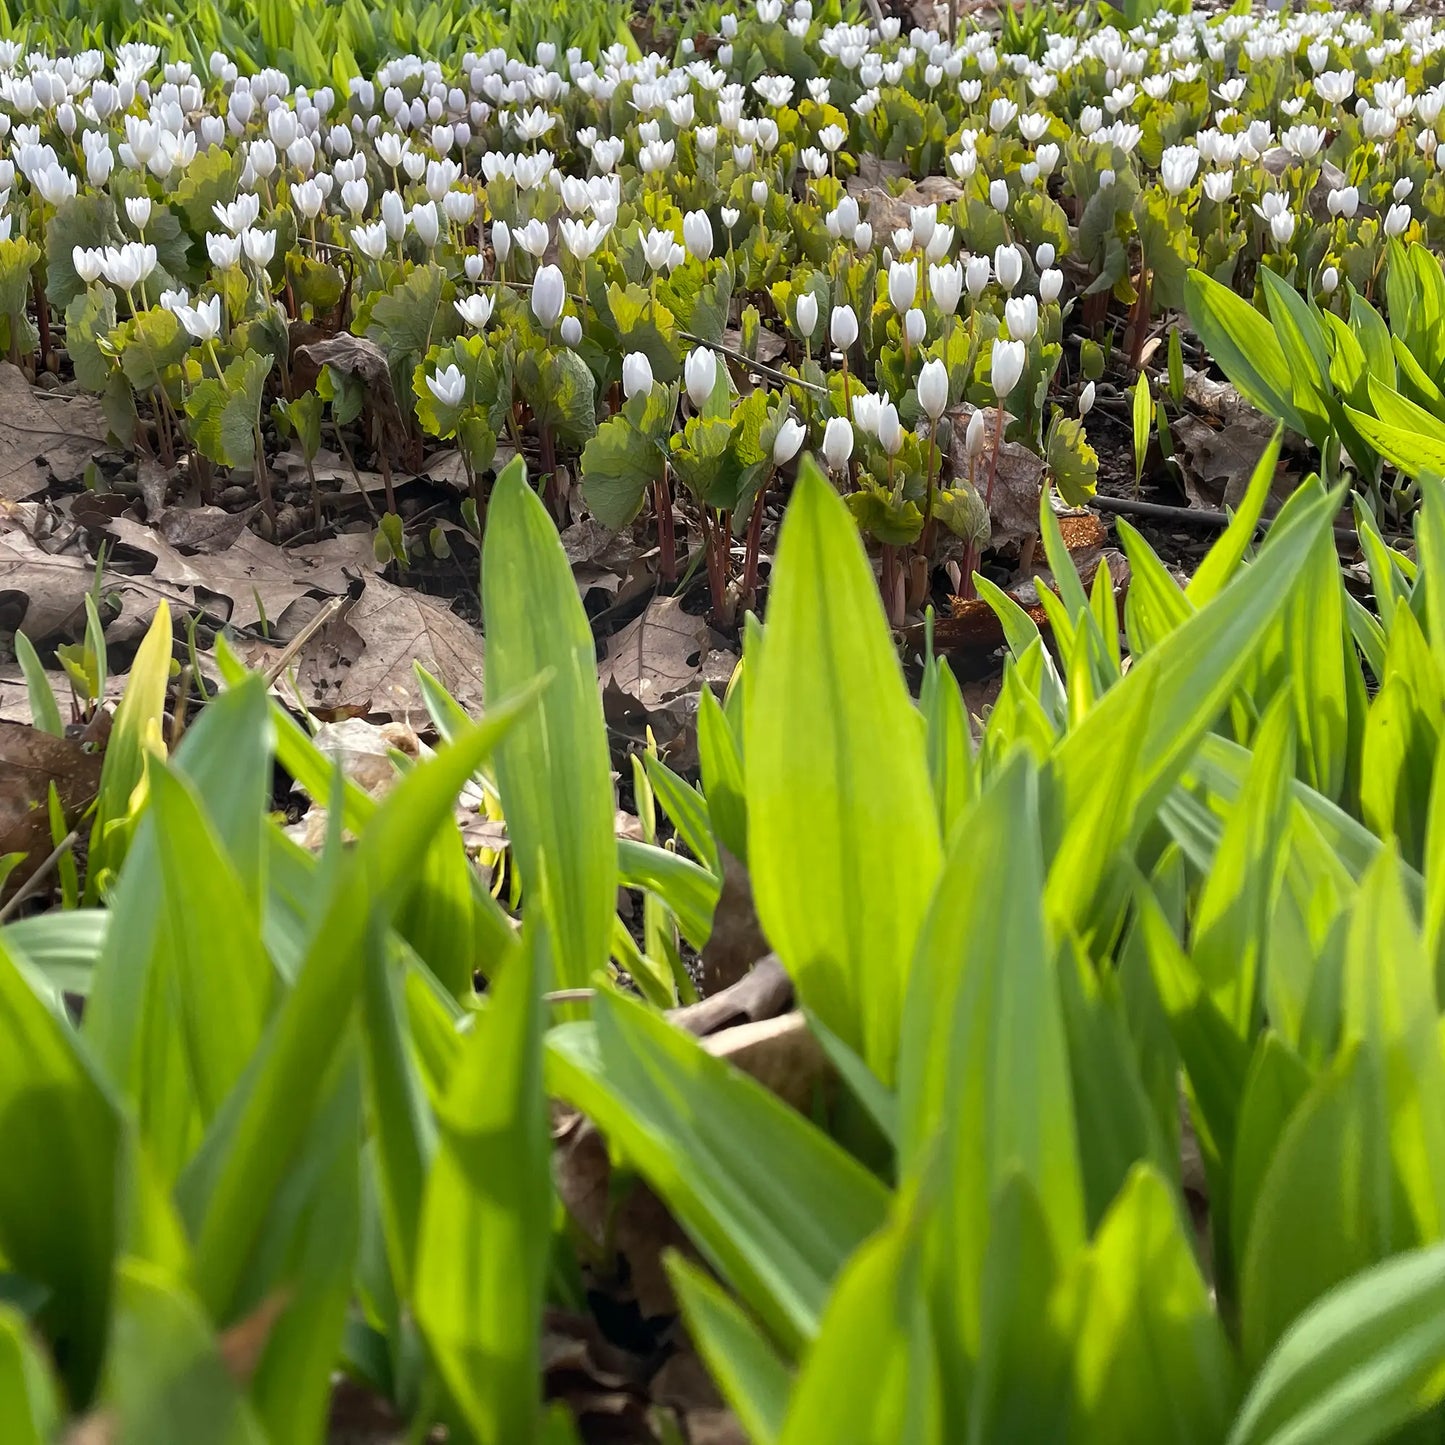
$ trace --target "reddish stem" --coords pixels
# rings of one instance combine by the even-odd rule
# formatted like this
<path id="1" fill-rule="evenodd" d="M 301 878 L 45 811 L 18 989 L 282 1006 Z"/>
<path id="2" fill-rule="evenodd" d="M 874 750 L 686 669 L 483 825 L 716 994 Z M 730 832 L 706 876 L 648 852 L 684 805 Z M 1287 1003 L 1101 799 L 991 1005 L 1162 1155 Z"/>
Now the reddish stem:
<path id="1" fill-rule="evenodd" d="M 676 580 L 676 547 L 669 481 L 665 469 L 663 476 L 654 483 L 654 502 L 657 515 L 659 548 L 660 552 L 659 564 L 661 576 L 665 582 L 671 583 Z"/>

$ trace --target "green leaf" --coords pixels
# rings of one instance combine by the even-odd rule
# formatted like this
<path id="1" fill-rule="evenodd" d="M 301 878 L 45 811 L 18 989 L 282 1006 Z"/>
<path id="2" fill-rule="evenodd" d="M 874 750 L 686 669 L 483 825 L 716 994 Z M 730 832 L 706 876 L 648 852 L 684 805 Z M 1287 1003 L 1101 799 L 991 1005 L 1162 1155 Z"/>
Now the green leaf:
<path id="1" fill-rule="evenodd" d="M 920 932 L 907 1001 L 900 1061 L 900 1167 L 917 1171 L 937 1149 L 945 1207 L 940 1217 L 942 1261 L 939 1329 L 945 1350 L 963 1361 L 977 1356 L 979 1301 L 990 1213 L 995 1193 L 1011 1170 L 1022 1172 L 1040 1202 L 1054 1247 L 1065 1259 L 1084 1238 L 1084 1201 L 1063 1021 L 1057 986 L 1043 931 L 1043 867 L 1038 838 L 1037 777 L 1027 758 L 1018 754 L 956 827 L 932 905 Z M 982 836 L 994 841 L 982 854 L 975 844 Z"/>
<path id="2" fill-rule="evenodd" d="M 1338 506 L 1338 492 L 1325 496 L 1296 495 L 1286 507 L 1261 552 L 1259 563 L 1237 578 L 1218 598 L 1182 624 L 1133 666 L 1061 743 L 1050 764 L 1054 785 L 1050 816 L 1063 820 L 1076 813 L 1119 746 L 1119 721 L 1129 714 L 1133 690 L 1152 692 L 1146 728 L 1132 740 L 1135 763 L 1129 779 L 1131 831 L 1141 828 L 1153 815 L 1202 738 L 1228 702 L 1262 640 L 1287 603 L 1321 533 L 1328 528 Z"/>
<path id="3" fill-rule="evenodd" d="M 1331 1290 L 1291 1326 L 1259 1372 L 1228 1437 L 1228 1445 L 1367 1445 L 1393 1438 L 1410 1420 L 1435 1406 L 1445 1394 L 1445 1245 L 1396 1257 L 1356 1275 Z"/>
<path id="4" fill-rule="evenodd" d="M 0 1437 L 14 1445 L 49 1445 L 62 1421 L 60 1403 L 49 1363 L 30 1334 L 25 1316 L 12 1305 L 0 1305 Z"/>
<path id="5" fill-rule="evenodd" d="M 1293 388 L 1288 362 L 1271 325 L 1250 303 L 1200 270 L 1191 270 L 1184 282 L 1185 301 L 1192 326 L 1208 352 L 1241 393 L 1259 409 L 1282 422 L 1300 435 L 1309 435 L 1307 425 L 1292 402 Z"/>
<path id="6" fill-rule="evenodd" d="M 905 1204 L 891 1221 L 859 1249 L 842 1271 L 823 1316 L 817 1338 L 801 1362 L 778 1445 L 810 1445 L 819 1440 L 849 1441 L 851 1445 L 891 1445 L 901 1439 L 921 1445 L 941 1445 L 944 1438 L 938 1361 L 926 1302 L 921 1222 Z"/>
<path id="7" fill-rule="evenodd" d="M 1132 420 L 1135 482 L 1136 492 L 1140 483 L 1151 434 L 1154 409 L 1147 374 L 1141 369 L 1133 391 Z"/>
<path id="8" fill-rule="evenodd" d="M 731 1406 L 752 1445 L 775 1445 L 783 1428 L 791 1382 L 789 1371 L 758 1328 L 708 1273 L 672 1252 L 663 1258 L 691 1338 L 714 1380 Z"/>
<path id="9" fill-rule="evenodd" d="M 528 486 L 520 458 L 506 468 L 494 487 L 483 550 L 482 600 L 487 635 L 486 690 L 488 704 L 550 673 L 550 679 L 534 710 L 499 748 L 496 763 L 499 791 L 522 884 L 548 912 L 560 987 L 582 987 L 607 961 L 616 902 L 617 870 L 610 757 L 596 672 L 595 643 L 562 546 L 542 504 Z"/>
<path id="10" fill-rule="evenodd" d="M 387 293 L 374 301 L 364 335 L 386 354 L 395 396 L 405 409 L 410 411 L 414 370 L 433 346 L 448 341 L 460 332 L 462 324 L 452 304 L 454 289 L 442 267 L 431 263 L 414 268 Z"/>
<path id="11" fill-rule="evenodd" d="M 0 1171 L 0 1251 L 7 1268 L 46 1288 L 47 1298 L 38 1320 L 64 1364 L 62 1373 L 70 1401 L 78 1408 L 88 1403 L 96 1386 L 105 1345 L 112 1292 L 113 1258 L 120 1239 L 118 1180 L 123 1154 L 122 1119 L 81 1055 L 74 1034 L 51 1013 L 27 985 L 11 956 L 0 946 L 0 1153 L 13 1164 Z"/>
<path id="12" fill-rule="evenodd" d="M 718 841 L 741 862 L 747 863 L 747 818 L 743 768 L 738 741 L 727 718 L 710 687 L 704 687 L 699 696 L 698 745 L 701 780 L 712 827 Z"/>
<path id="13" fill-rule="evenodd" d="M 478 1445 L 510 1445 L 530 1438 L 540 1403 L 540 1332 L 551 1237 L 551 1140 L 543 1077 L 544 994 L 551 971 L 545 927 L 538 922 L 525 930 L 523 947 L 493 987 L 486 1010 L 465 1041 L 438 1117 L 441 1141 L 426 1184 L 417 1250 L 415 1310 L 454 1401 Z"/>
<path id="14" fill-rule="evenodd" d="M 153 764 L 147 774 L 156 823 L 163 840 L 159 853 L 162 888 L 155 904 L 163 913 L 169 953 L 170 983 L 176 998 L 185 1057 L 202 1118 L 209 1122 L 241 1075 L 260 1040 L 268 1013 L 274 980 L 272 966 L 262 943 L 258 915 L 236 870 L 210 827 L 195 791 L 177 773 Z"/>
<path id="15" fill-rule="evenodd" d="M 515 372 L 518 390 L 531 408 L 538 428 L 553 432 L 558 443 L 573 449 L 582 449 L 597 431 L 595 386 L 592 374 L 578 353 L 567 347 L 527 350 L 518 357 Z"/>
<path id="16" fill-rule="evenodd" d="M 84 293 L 87 287 L 74 270 L 72 255 L 75 247 L 92 248 L 121 244 L 127 238 L 121 227 L 114 202 L 106 190 L 84 190 L 56 207 L 45 227 L 46 291 L 51 307 L 65 309 L 73 298 Z"/>
<path id="17" fill-rule="evenodd" d="M 265 1445 L 266 1437 L 226 1368 L 217 1341 L 198 1301 L 180 1282 L 154 1266 L 131 1260 L 121 1262 L 117 1271 L 116 1316 L 104 1399 L 115 1418 L 118 1439 L 152 1442 L 156 1445 Z"/>
<path id="18" fill-rule="evenodd" d="M 1187 1445 L 1211 1445 L 1222 1438 L 1233 1412 L 1238 1389 L 1230 1350 L 1182 1226 L 1181 1212 L 1164 1179 L 1148 1164 L 1134 1170 L 1080 1261 L 1059 1306 L 1075 1344 L 1073 1371 L 1074 1421 L 1068 1439 L 1112 1445 L 1154 1445 L 1162 1440 Z"/>
<path id="19" fill-rule="evenodd" d="M 110 341 L 119 354 L 121 369 L 135 391 L 145 391 L 165 384 L 167 372 L 185 357 L 191 345 L 190 339 L 173 312 L 157 306 L 140 311 L 119 325 L 111 335 Z"/>
<path id="20" fill-rule="evenodd" d="M 908 698 L 873 576 L 847 509 L 812 462 L 805 463 L 782 529 L 775 568 L 766 645 L 747 690 L 746 742 L 750 859 L 759 918 L 808 1006 L 863 1057 L 885 1085 L 893 1080 L 908 963 L 939 866 L 941 849 L 927 768 L 923 723 Z"/>
<path id="21" fill-rule="evenodd" d="M 100 348 L 101 339 L 108 340 L 116 325 L 115 297 L 108 287 L 96 286 L 75 295 L 66 308 L 66 348 L 75 370 L 77 380 L 88 390 L 99 392 L 104 389 L 112 368 L 112 358 Z"/>
<path id="22" fill-rule="evenodd" d="M 646 422 L 650 411 L 662 409 L 671 394 L 666 387 L 655 386 L 647 393 L 640 393 L 627 401 L 622 411 L 605 421 L 583 448 L 581 463 L 583 493 L 590 511 L 606 527 L 617 531 L 629 524 L 644 504 L 648 487 L 662 478 L 667 460 L 667 452 Z"/>
<path id="23" fill-rule="evenodd" d="M 261 1049 L 180 1182 L 179 1198 L 196 1237 L 196 1290 L 215 1318 L 225 1319 L 234 1304 L 256 1236 L 317 1103 L 326 1068 L 343 1034 L 342 1025 L 355 1001 L 355 962 L 371 917 L 397 907 L 411 883 L 413 861 L 423 844 L 450 814 L 459 789 L 515 723 L 526 701 L 490 707 L 485 722 L 401 778 L 368 824 L 357 847 L 343 858 L 328 895 L 315 911 L 313 930 L 293 988 L 275 1015 Z"/>
<path id="24" fill-rule="evenodd" d="M 272 368 L 272 358 L 247 351 L 227 366 L 222 380 L 210 376 L 197 384 L 186 399 L 186 413 L 192 424 L 192 438 L 202 454 L 219 465 L 231 467 L 249 467 L 254 460 L 255 438 L 264 383 Z"/>
<path id="25" fill-rule="evenodd" d="M 1087 440 L 1082 419 L 1069 417 L 1057 410 L 1049 431 L 1045 447 L 1045 460 L 1055 485 L 1070 508 L 1083 506 L 1096 489 L 1099 457 Z M 1137 468 L 1142 473 L 1142 460 Z M 1147 448 L 1147 429 L 1145 443 Z"/>
<path id="26" fill-rule="evenodd" d="M 1243 1351 L 1247 1367 L 1258 1368 L 1299 1313 L 1335 1285 L 1412 1241 L 1391 1219 L 1394 1214 L 1388 1140 L 1381 1136 L 1374 1102 L 1382 1083 L 1367 1053 L 1357 1046 L 1346 1049 L 1293 1113 L 1279 1141 L 1260 1188 L 1241 1269 Z"/>
<path id="27" fill-rule="evenodd" d="M 700 1043 L 639 1003 L 605 992 L 595 999 L 593 1024 L 565 1024 L 548 1035 L 548 1090 L 584 1111 L 662 1199 L 707 1259 L 790 1355 L 815 1335 L 825 1301 L 843 1261 L 883 1222 L 888 1193 L 878 1180 L 810 1123 L 758 1083 L 707 1053 Z"/>

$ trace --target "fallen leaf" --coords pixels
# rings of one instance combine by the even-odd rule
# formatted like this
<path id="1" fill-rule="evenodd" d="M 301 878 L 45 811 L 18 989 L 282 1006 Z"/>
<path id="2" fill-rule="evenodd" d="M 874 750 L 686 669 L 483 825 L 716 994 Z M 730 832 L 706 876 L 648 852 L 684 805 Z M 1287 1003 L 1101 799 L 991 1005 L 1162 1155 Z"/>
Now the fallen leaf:
<path id="1" fill-rule="evenodd" d="M 0 431 L 0 498 L 16 501 L 42 492 L 52 479 L 65 484 L 74 481 L 98 452 L 105 447 L 108 431 L 98 399 L 87 396 L 50 392 L 32 387 L 20 370 L 10 363 L 0 364 L 0 413 L 6 420 Z"/>
<path id="2" fill-rule="evenodd" d="M 477 714 L 483 707 L 483 638 L 471 625 L 442 605 L 421 594 L 369 576 L 360 595 L 304 647 L 297 669 L 298 682 L 309 706 L 326 716 L 345 712 L 383 714 L 399 720 L 423 719 L 428 715 L 412 666 L 418 661 L 438 679 L 468 713 Z"/>
<path id="3" fill-rule="evenodd" d="M 1219 428 L 1186 412 L 1171 424 L 1177 455 L 1181 457 L 1185 489 L 1191 506 L 1210 509 L 1236 508 L 1243 497 L 1256 465 L 1271 441 L 1273 428 L 1263 417 L 1243 415 Z"/>
<path id="4" fill-rule="evenodd" d="M 780 1016 L 793 1008 L 794 992 L 792 981 L 775 955 L 769 954 L 759 959 L 754 967 L 734 983 L 696 1003 L 670 1010 L 668 1016 L 675 1024 L 700 1037 L 710 1035 L 746 1022 L 755 1022 Z"/>
<path id="5" fill-rule="evenodd" d="M 639 616 L 608 640 L 608 656 L 598 669 L 603 684 L 612 686 L 647 709 L 663 703 L 694 687 L 709 650 L 709 630 L 705 619 L 686 613 L 678 597 L 656 597 Z"/>
<path id="6" fill-rule="evenodd" d="M 989 509 L 991 528 L 989 550 L 1016 552 L 1024 541 L 1037 535 L 1044 466 L 1042 459 L 1022 444 L 1005 440 L 1000 444 Z M 952 425 L 950 457 L 955 477 L 971 479 L 980 496 L 987 495 L 998 409 L 984 408 L 984 446 L 971 465 L 965 449 L 966 430 L 975 409 L 966 405 L 951 409 L 948 415 Z"/>
<path id="7" fill-rule="evenodd" d="M 956 183 L 942 175 L 926 177 L 894 196 L 886 183 L 907 173 L 900 162 L 878 161 L 872 157 L 862 157 L 858 174 L 848 179 L 847 192 L 866 207 L 866 216 L 879 242 L 886 241 L 892 231 L 911 225 L 911 207 L 930 205 L 949 206 L 965 193 Z"/>
<path id="8" fill-rule="evenodd" d="M 701 955 L 702 986 L 705 993 L 712 994 L 752 977 L 749 971 L 770 949 L 755 910 L 748 871 L 726 848 L 720 848 L 723 867 L 723 880 L 713 918 L 712 928 Z"/>
<path id="9" fill-rule="evenodd" d="M 820 1094 L 835 1084 L 835 1073 L 802 1012 L 794 1011 L 779 1017 L 742 1024 L 702 1038 L 702 1045 L 708 1052 L 750 1075 L 781 1100 L 808 1117 L 814 1117 Z"/>
<path id="10" fill-rule="evenodd" d="M 396 399 L 386 355 L 376 344 L 366 338 L 343 333 L 297 348 L 296 357 L 316 368 L 329 365 L 337 371 L 360 380 L 366 390 L 368 404 L 377 421 L 388 450 L 395 456 L 406 438 L 407 428 Z"/>
<path id="11" fill-rule="evenodd" d="M 156 525 L 160 535 L 170 544 L 188 554 L 212 555 L 227 550 L 234 545 L 259 509 L 259 504 L 234 513 L 212 505 L 200 505 L 191 507 L 171 506 L 160 512 Z"/>
<path id="12" fill-rule="evenodd" d="M 54 847 L 48 809 L 49 790 L 53 783 L 68 827 L 90 806 L 98 791 L 102 764 L 101 752 L 89 750 L 79 739 L 54 736 L 21 723 L 0 722 L 0 855 L 23 853 L 27 859 L 8 879 L 10 889 L 22 885 Z"/>

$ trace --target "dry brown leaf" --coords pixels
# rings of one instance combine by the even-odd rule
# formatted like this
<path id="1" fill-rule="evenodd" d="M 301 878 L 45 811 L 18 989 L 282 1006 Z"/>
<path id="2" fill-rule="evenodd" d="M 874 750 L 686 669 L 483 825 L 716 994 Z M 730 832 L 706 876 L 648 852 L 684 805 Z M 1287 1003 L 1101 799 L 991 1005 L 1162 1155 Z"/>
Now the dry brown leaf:
<path id="1" fill-rule="evenodd" d="M 10 363 L 0 364 L 0 414 L 5 420 L 0 429 L 0 498 L 16 501 L 42 492 L 52 479 L 64 483 L 74 481 L 106 443 L 108 431 L 98 399 L 86 396 L 49 392 L 32 387 L 20 370 Z"/>
<path id="2" fill-rule="evenodd" d="M 668 1016 L 676 1025 L 700 1037 L 714 1034 L 743 1023 L 755 1022 L 783 1015 L 793 1008 L 794 992 L 792 981 L 775 955 L 768 955 L 759 959 L 754 967 L 736 982 L 696 1003 L 670 1010 Z"/>
<path id="3" fill-rule="evenodd" d="M 412 667 L 418 661 L 442 683 L 468 713 L 480 712 L 484 697 L 483 639 L 472 626 L 437 601 L 372 576 L 354 602 L 305 646 L 296 673 L 307 704 L 323 714 L 372 713 L 403 720 L 425 718 L 425 704 Z"/>
<path id="4" fill-rule="evenodd" d="M 112 571 L 126 575 L 130 580 L 160 584 L 168 597 L 187 594 L 208 611 L 225 618 L 233 627 L 254 628 L 260 624 L 263 610 L 271 630 L 284 641 L 287 633 L 274 625 L 289 606 L 308 594 L 345 595 L 365 577 L 379 568 L 368 533 L 349 532 L 306 546 L 282 548 L 243 528 L 228 548 L 209 555 L 192 557 L 183 554 L 156 530 L 124 516 L 106 520 L 102 532 L 119 544 L 111 554 Z"/>
<path id="5" fill-rule="evenodd" d="M 1173 435 L 1181 460 L 1186 493 L 1192 506 L 1211 509 L 1236 508 L 1243 498 L 1256 465 L 1271 441 L 1272 429 L 1262 416 L 1254 420 L 1243 416 L 1217 429 L 1189 413 L 1182 413 L 1172 424 Z"/>
<path id="6" fill-rule="evenodd" d="M 213 505 L 169 506 L 159 513 L 156 523 L 159 533 L 166 542 L 188 554 L 212 555 L 226 551 L 236 543 L 259 508 L 259 504 L 237 512 L 229 512 Z"/>
<path id="7" fill-rule="evenodd" d="M 847 191 L 865 207 L 865 217 L 872 226 L 875 237 L 880 244 L 886 242 L 891 231 L 911 225 L 910 209 L 915 206 L 948 205 L 963 196 L 963 190 L 953 181 L 943 176 L 926 177 L 895 196 L 890 193 L 887 182 L 906 173 L 897 162 L 875 161 L 870 157 L 864 159 L 857 174 L 848 180 Z"/>
<path id="8" fill-rule="evenodd" d="M 991 536 L 988 545 L 992 551 L 1016 552 L 1025 540 L 1037 535 L 1044 466 L 1042 459 L 1022 444 L 1005 440 L 1000 447 L 990 506 Z M 997 413 L 996 408 L 984 408 L 984 446 L 971 469 L 965 448 L 965 436 L 974 408 L 963 404 L 947 413 L 952 424 L 951 461 L 955 477 L 971 479 L 981 497 L 987 494 Z"/>
<path id="9" fill-rule="evenodd" d="M 742 1024 L 702 1038 L 706 1051 L 744 1071 L 777 1097 L 808 1117 L 814 1116 L 820 1091 L 831 1088 L 836 1079 L 831 1066 L 802 1012 L 794 1011 L 779 1017 Z"/>
<path id="10" fill-rule="evenodd" d="M 608 656 L 598 669 L 604 686 L 611 685 L 645 708 L 655 707 L 694 687 L 709 649 L 709 631 L 705 619 L 685 613 L 678 597 L 656 597 L 641 614 L 608 641 Z"/>
<path id="11" fill-rule="evenodd" d="M 78 739 L 51 735 L 21 723 L 0 722 L 0 855 L 23 853 L 27 859 L 8 878 L 11 889 L 23 883 L 49 854 L 54 844 L 48 809 L 49 790 L 53 783 L 68 825 L 74 822 L 97 796 L 103 755 L 88 749 Z"/>
<path id="12" fill-rule="evenodd" d="M 768 953 L 769 946 L 755 910 L 748 871 L 727 849 L 720 847 L 723 869 L 723 880 L 714 914 L 712 930 L 701 954 L 702 988 L 707 995 L 726 989 L 748 976 L 748 970 Z"/>

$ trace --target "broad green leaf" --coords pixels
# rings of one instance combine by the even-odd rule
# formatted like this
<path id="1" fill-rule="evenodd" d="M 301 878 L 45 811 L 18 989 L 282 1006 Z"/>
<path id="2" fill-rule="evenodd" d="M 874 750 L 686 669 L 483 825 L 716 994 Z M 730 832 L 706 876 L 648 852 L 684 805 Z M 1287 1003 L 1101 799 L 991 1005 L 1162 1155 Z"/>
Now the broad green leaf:
<path id="1" fill-rule="evenodd" d="M 1269 628 L 1283 611 L 1321 533 L 1327 530 L 1338 504 L 1337 494 L 1313 498 L 1298 496 L 1287 505 L 1260 554 L 1259 561 L 1140 660 L 1063 741 L 1049 764 L 1052 777 L 1051 819 L 1072 817 L 1119 747 L 1121 720 L 1131 715 L 1134 690 L 1152 693 L 1146 728 L 1133 736 L 1134 767 L 1130 776 L 1128 817 L 1134 830 L 1140 829 L 1152 816 L 1203 737 L 1221 713 Z"/>
<path id="2" fill-rule="evenodd" d="M 900 1171 L 911 1176 L 936 1156 L 942 1202 L 937 1223 L 941 1268 L 937 1276 L 936 1324 L 944 1350 L 961 1361 L 978 1357 L 979 1304 L 993 1196 L 1010 1172 L 1019 1171 L 1036 1192 L 1056 1252 L 1066 1258 L 1084 1239 L 1084 1199 L 1066 1041 L 1056 976 L 1045 941 L 1035 773 L 1027 758 L 1017 756 L 955 829 L 941 883 L 919 938 L 907 1002 L 900 1082 Z"/>
<path id="3" fill-rule="evenodd" d="M 1225 823 L 1214 867 L 1204 881 L 1193 919 L 1192 963 L 1215 1006 L 1245 1041 L 1251 1037 L 1261 1004 L 1259 985 L 1267 921 L 1273 906 L 1280 845 L 1288 817 L 1289 784 L 1294 772 L 1293 719 L 1287 697 L 1280 696 L 1264 718 L 1246 785 Z"/>
<path id="4" fill-rule="evenodd" d="M 701 781 L 712 829 L 719 843 L 743 863 L 747 863 L 747 819 L 744 776 L 738 740 L 728 719 L 710 687 L 704 687 L 700 693 L 698 717 L 698 746 Z"/>
<path id="5" fill-rule="evenodd" d="M 1392 1258 L 1339 1284 L 1294 1322 L 1261 1368 L 1228 1437 L 1228 1445 L 1370 1445 L 1393 1438 L 1408 1421 L 1437 1404 L 1445 1394 L 1445 1245 Z"/>
<path id="6" fill-rule="evenodd" d="M 486 688 L 488 704 L 549 673 L 551 678 L 533 710 L 498 748 L 495 772 L 521 882 L 549 912 L 559 988 L 584 986 L 608 958 L 618 882 L 610 758 L 597 675 L 593 637 L 564 550 L 539 498 L 528 487 L 520 458 L 506 468 L 493 490 L 483 551 L 482 599 L 487 637 Z"/>
<path id="7" fill-rule="evenodd" d="M 1238 390 L 1259 409 L 1282 422 L 1301 435 L 1308 435 L 1308 428 L 1292 402 L 1293 388 L 1288 362 L 1269 322 L 1245 299 L 1199 270 L 1190 270 L 1184 284 L 1186 304 L 1192 326 L 1210 354 Z"/>
<path id="8" fill-rule="evenodd" d="M 548 1091 L 583 1110 L 662 1199 L 707 1259 L 790 1356 L 815 1335 L 826 1298 L 844 1261 L 883 1221 L 888 1195 L 883 1186 L 829 1138 L 756 1082 L 710 1055 L 699 1042 L 642 1006 L 619 995 L 598 994 L 592 1024 L 565 1024 L 548 1035 Z"/>
<path id="9" fill-rule="evenodd" d="M 103 1399 L 114 1416 L 118 1439 L 150 1442 L 154 1445 L 266 1445 L 266 1436 L 227 1370 L 216 1338 L 200 1304 L 182 1284 L 154 1266 L 124 1259 L 117 1269 L 116 1310 Z"/>
<path id="10" fill-rule="evenodd" d="M 709 937 L 721 887 L 719 878 L 698 864 L 669 849 L 623 838 L 617 841 L 617 882 L 620 886 L 640 888 L 658 897 L 676 916 L 680 931 L 692 946 L 700 950 Z"/>
<path id="11" fill-rule="evenodd" d="M 1241 1263 L 1240 1285 L 1243 1353 L 1247 1369 L 1258 1369 L 1297 1315 L 1332 1287 L 1412 1241 L 1394 1203 L 1388 1140 L 1381 1132 L 1376 1101 L 1384 1081 L 1366 1051 L 1356 1045 L 1344 1051 L 1291 1115 L 1261 1183 Z"/>
<path id="12" fill-rule="evenodd" d="M 209 1122 L 243 1072 L 262 1035 L 272 995 L 274 973 L 262 943 L 258 913 L 208 821 L 192 785 L 162 765 L 153 763 L 147 774 L 159 844 L 161 891 L 154 903 L 161 913 L 169 971 L 188 1070 L 203 1120 Z"/>
<path id="13" fill-rule="evenodd" d="M 122 1233 L 120 1181 L 125 1144 L 121 1118 L 82 1056 L 75 1035 L 50 1012 L 26 984 L 11 958 L 0 948 L 0 1156 L 11 1163 L 0 1171 L 0 1254 L 7 1268 L 45 1288 L 47 1297 L 38 1319 L 63 1363 L 62 1374 L 71 1405 L 83 1409 L 95 1389 L 105 1345 L 112 1296 L 114 1259 Z"/>
<path id="14" fill-rule="evenodd" d="M 478 1445 L 510 1445 L 530 1439 L 539 1407 L 541 1318 L 551 1237 L 551 1144 L 543 1082 L 544 994 L 551 971 L 545 927 L 538 922 L 527 929 L 522 949 L 492 988 L 486 1009 L 466 1040 L 438 1118 L 440 1138 L 423 1199 L 416 1263 L 415 1310 L 454 1401 Z"/>
<path id="15" fill-rule="evenodd" d="M 821 1439 L 855 1442 L 859 1445 L 890 1445 L 903 1439 L 921 1445 L 941 1445 L 945 1438 L 938 1361 L 926 1300 L 921 1219 L 903 1202 L 887 1225 L 860 1247 L 841 1272 L 822 1317 L 817 1337 L 801 1361 L 778 1445 L 811 1445 Z"/>
<path id="16" fill-rule="evenodd" d="M 959 684 L 946 660 L 938 656 L 931 664 L 925 678 L 923 695 L 920 702 L 927 728 L 927 758 L 941 838 L 946 839 L 976 793 L 978 781 L 973 752 L 972 733 Z"/>
<path id="17" fill-rule="evenodd" d="M 409 888 L 412 862 L 422 845 L 450 814 L 462 785 L 516 722 L 529 700 L 492 707 L 483 723 L 401 778 L 369 823 L 357 847 L 343 858 L 328 895 L 316 906 L 314 930 L 294 986 L 275 1015 L 257 1055 L 180 1181 L 179 1200 L 196 1238 L 196 1289 L 215 1319 L 229 1318 L 256 1236 L 316 1106 L 328 1062 L 333 1057 L 356 999 L 355 963 L 372 916 L 395 909 Z"/>
<path id="18" fill-rule="evenodd" d="M 814 464 L 805 463 L 782 528 L 775 566 L 766 643 L 747 688 L 746 747 L 750 861 L 759 918 L 807 1004 L 867 1061 L 885 1084 L 893 1081 L 908 962 L 937 875 L 941 850 L 927 767 L 923 723 L 908 697 L 870 566 L 849 513 Z"/>
<path id="19" fill-rule="evenodd" d="M 689 1335 L 753 1445 L 775 1445 L 782 1431 L 792 1382 L 790 1372 L 758 1328 L 708 1273 L 674 1253 L 664 1257 L 669 1279 L 678 1298 Z"/>
<path id="20" fill-rule="evenodd" d="M 1179 1207 L 1163 1178 L 1150 1165 L 1141 1165 L 1130 1177 L 1083 1256 L 1058 1305 L 1075 1343 L 1072 1376 L 1074 1421 L 1068 1439 L 1105 1445 L 1157 1445 L 1162 1440 L 1187 1445 L 1211 1445 L 1222 1437 L 1232 1415 L 1238 1388 L 1231 1352 L 1184 1231 Z"/>
<path id="21" fill-rule="evenodd" d="M 61 1421 L 60 1403 L 50 1364 L 31 1335 L 25 1316 L 14 1305 L 0 1305 L 0 1436 L 11 1445 L 49 1445 Z"/>
<path id="22" fill-rule="evenodd" d="M 128 815 L 134 791 L 143 779 L 145 753 L 163 749 L 160 732 L 168 683 L 172 641 L 169 606 L 162 600 L 134 659 L 123 698 L 116 710 L 106 751 L 91 837 L 85 896 L 87 904 L 98 901 L 125 853 L 129 831 Z"/>

